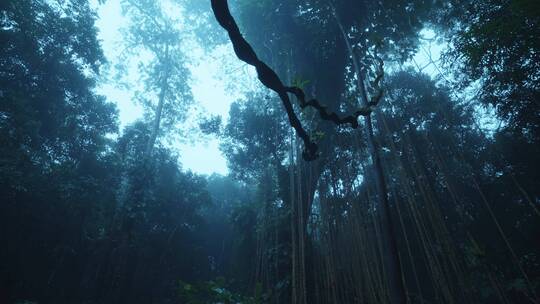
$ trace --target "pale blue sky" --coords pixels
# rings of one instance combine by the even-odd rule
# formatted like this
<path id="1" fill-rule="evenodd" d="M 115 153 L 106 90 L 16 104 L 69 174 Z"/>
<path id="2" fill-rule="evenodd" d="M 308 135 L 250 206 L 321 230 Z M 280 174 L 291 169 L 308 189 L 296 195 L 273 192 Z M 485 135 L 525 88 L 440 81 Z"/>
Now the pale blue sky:
<path id="1" fill-rule="evenodd" d="M 202 58 L 202 52 L 195 50 L 188 52 L 193 63 L 191 67 L 192 79 L 191 87 L 195 102 L 210 114 L 223 116 L 224 122 L 228 117 L 228 111 L 231 103 L 242 95 L 240 93 L 236 93 L 226 89 L 228 85 L 224 76 L 223 64 L 222 60 L 229 60 L 233 58 L 234 54 L 228 45 L 218 49 L 216 54 L 210 58 Z M 219 141 L 214 137 L 206 139 L 193 139 L 186 143 L 172 144 L 179 152 L 183 168 L 202 174 L 210 174 L 214 173 L 227 174 L 226 161 L 219 149 Z M 99 30 L 98 38 L 101 40 L 105 55 L 112 63 L 118 55 L 122 38 L 120 30 L 126 23 L 126 19 L 121 14 L 120 0 L 108 0 L 105 4 L 96 6 L 99 18 L 96 24 Z M 131 92 L 127 89 L 116 87 L 113 81 L 104 81 L 97 91 L 118 105 L 121 128 L 143 116 L 143 111 L 141 106 L 135 103 Z"/>

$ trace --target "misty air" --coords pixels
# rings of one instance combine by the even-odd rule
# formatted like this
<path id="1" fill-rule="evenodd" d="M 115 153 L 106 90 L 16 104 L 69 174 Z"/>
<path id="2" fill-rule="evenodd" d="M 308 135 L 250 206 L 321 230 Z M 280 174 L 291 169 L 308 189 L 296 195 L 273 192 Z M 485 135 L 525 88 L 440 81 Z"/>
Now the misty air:
<path id="1" fill-rule="evenodd" d="M 540 304 L 540 0 L 527 0 L 0 0 L 0 304 Z"/>

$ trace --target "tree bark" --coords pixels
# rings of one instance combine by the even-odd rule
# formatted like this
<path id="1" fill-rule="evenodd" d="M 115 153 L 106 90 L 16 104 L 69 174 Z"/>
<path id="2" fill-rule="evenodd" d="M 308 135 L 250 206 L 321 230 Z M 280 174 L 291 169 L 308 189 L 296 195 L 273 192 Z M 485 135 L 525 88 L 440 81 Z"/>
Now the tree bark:
<path id="1" fill-rule="evenodd" d="M 146 149 L 145 153 L 146 157 L 150 157 L 157 138 L 158 136 L 162 114 L 166 95 L 168 87 L 169 69 L 168 66 L 164 72 L 160 88 L 160 91 L 158 99 L 158 105 L 156 110 L 155 117 L 152 130 Z M 169 57 L 169 48 L 167 44 L 165 51 L 166 62 Z"/>

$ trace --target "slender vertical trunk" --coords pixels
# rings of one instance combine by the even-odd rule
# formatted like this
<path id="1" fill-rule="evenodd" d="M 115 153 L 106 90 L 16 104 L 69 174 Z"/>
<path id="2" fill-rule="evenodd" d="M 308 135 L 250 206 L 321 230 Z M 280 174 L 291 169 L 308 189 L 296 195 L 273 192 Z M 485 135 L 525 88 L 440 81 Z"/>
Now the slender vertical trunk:
<path id="1" fill-rule="evenodd" d="M 294 134 L 291 134 L 290 151 L 290 157 L 291 161 L 289 168 L 291 203 L 291 218 L 292 262 L 292 296 L 291 303 L 296 304 L 305 304 L 307 300 L 305 258 L 306 260 L 305 245 L 306 234 L 305 231 L 304 206 L 305 202 L 303 198 L 304 187 L 299 181 L 301 178 L 300 164 L 296 163 L 294 155 L 299 155 L 297 143 L 294 139 Z"/>
<path id="2" fill-rule="evenodd" d="M 290 141 L 289 154 L 290 163 L 289 166 L 290 192 L 290 199 L 291 201 L 290 205 L 291 211 L 291 256 L 292 260 L 291 262 L 292 266 L 291 277 L 291 303 L 296 304 L 300 303 L 299 298 L 299 291 L 298 270 L 298 247 L 297 249 L 298 239 L 297 241 L 298 235 L 297 231 L 298 225 L 297 218 L 298 218 L 296 198 L 295 195 L 295 184 L 293 164 L 294 163 L 293 152 L 293 138 L 294 134 L 291 133 Z"/>
<path id="3" fill-rule="evenodd" d="M 390 208 L 388 198 L 388 193 L 386 184 L 377 141 L 375 140 L 371 115 L 365 116 L 366 135 L 366 139 L 373 163 L 373 170 L 378 200 L 378 206 L 377 210 L 380 218 L 382 241 L 384 251 L 382 257 L 384 270 L 387 274 L 390 302 L 392 304 L 402 304 L 407 302 L 406 292 L 402 278 L 402 273 L 400 260 L 397 245 L 395 230 L 391 216 Z M 368 106 L 368 99 L 363 76 L 361 71 L 359 62 L 357 57 L 353 50 L 352 46 L 334 7 L 332 7 L 334 12 L 334 16 L 342 34 L 349 53 L 352 58 L 353 63 L 353 67 L 357 76 L 357 86 L 360 91 L 362 106 Z"/>
<path id="4" fill-rule="evenodd" d="M 158 135 L 159 131 L 162 114 L 168 87 L 169 69 L 167 66 L 163 74 L 163 78 L 161 80 L 160 91 L 158 99 L 158 103 L 151 133 L 146 149 L 145 153 L 146 157 L 150 157 Z M 166 47 L 165 54 L 166 62 L 168 58 L 168 45 Z"/>
<path id="5" fill-rule="evenodd" d="M 291 163 L 289 166 L 291 199 L 291 260 L 292 264 L 291 291 L 292 296 L 291 303 L 304 304 L 308 302 L 311 296 L 308 293 L 309 279 L 313 270 L 306 264 L 310 263 L 309 256 L 310 244 L 307 231 L 307 225 L 309 221 L 314 196 L 317 186 L 318 178 L 321 172 L 320 168 L 322 167 L 320 158 L 307 162 L 297 156 L 301 154 L 299 143 L 294 140 L 295 134 L 293 130 L 291 137 L 289 156 Z M 286 77 L 286 83 L 291 83 L 291 61 L 287 62 Z M 292 59 L 292 49 L 290 55 Z"/>
<path id="6" fill-rule="evenodd" d="M 146 151 L 145 153 L 147 157 L 151 154 L 156 141 L 159 130 L 162 113 L 164 102 L 165 90 L 167 89 L 162 87 L 159 99 L 155 117 L 153 124 L 152 131 L 150 138 L 147 145 Z"/>
<path id="7" fill-rule="evenodd" d="M 407 301 L 405 289 L 402 278 L 401 264 L 397 244 L 395 229 L 391 216 L 386 183 L 384 178 L 384 174 L 380 157 L 378 144 L 374 138 L 373 128 L 370 116 L 366 116 L 367 140 L 374 166 L 375 184 L 379 202 L 378 207 L 378 213 L 380 218 L 382 241 L 384 247 L 383 258 L 383 265 L 387 275 L 390 297 L 390 303 L 406 303 Z"/>
<path id="8" fill-rule="evenodd" d="M 306 216 L 306 206 L 308 202 L 304 199 L 307 195 L 305 187 L 304 188 L 301 181 L 307 177 L 302 174 L 302 160 L 298 159 L 297 166 L 297 170 L 296 179 L 298 190 L 297 208 L 297 212 L 299 217 L 298 224 L 298 236 L 299 240 L 298 242 L 300 261 L 299 259 L 300 288 L 299 303 L 305 304 L 307 299 L 306 280 L 306 271 L 305 267 L 306 261 L 306 252 L 305 241 L 307 237 L 306 230 Z M 296 141 L 296 155 L 300 155 L 300 147 Z"/>

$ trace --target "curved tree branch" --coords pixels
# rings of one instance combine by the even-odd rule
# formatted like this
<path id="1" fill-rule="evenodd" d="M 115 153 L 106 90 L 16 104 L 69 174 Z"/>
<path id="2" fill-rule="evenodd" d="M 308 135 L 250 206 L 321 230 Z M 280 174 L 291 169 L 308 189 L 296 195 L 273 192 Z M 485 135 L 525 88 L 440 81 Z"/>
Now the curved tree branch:
<path id="1" fill-rule="evenodd" d="M 251 46 L 242 35 L 236 22 L 232 16 L 229 9 L 227 0 L 211 0 L 212 9 L 219 24 L 227 31 L 234 48 L 235 53 L 239 59 L 255 67 L 257 72 L 258 77 L 261 83 L 278 94 L 286 110 L 290 124 L 296 131 L 298 135 L 304 142 L 304 147 L 303 158 L 307 161 L 313 160 L 318 157 L 317 152 L 318 146 L 311 139 L 307 132 L 303 127 L 299 119 L 294 110 L 290 99 L 288 93 L 293 94 L 298 100 L 301 108 L 311 107 L 316 109 L 319 113 L 322 119 L 334 122 L 336 125 L 349 124 L 354 128 L 358 128 L 358 117 L 370 115 L 373 110 L 373 106 L 369 105 L 359 109 L 351 115 L 341 117 L 336 113 L 330 111 L 316 99 L 307 100 L 304 91 L 297 87 L 286 87 L 275 72 L 267 64 L 260 60 Z"/>

